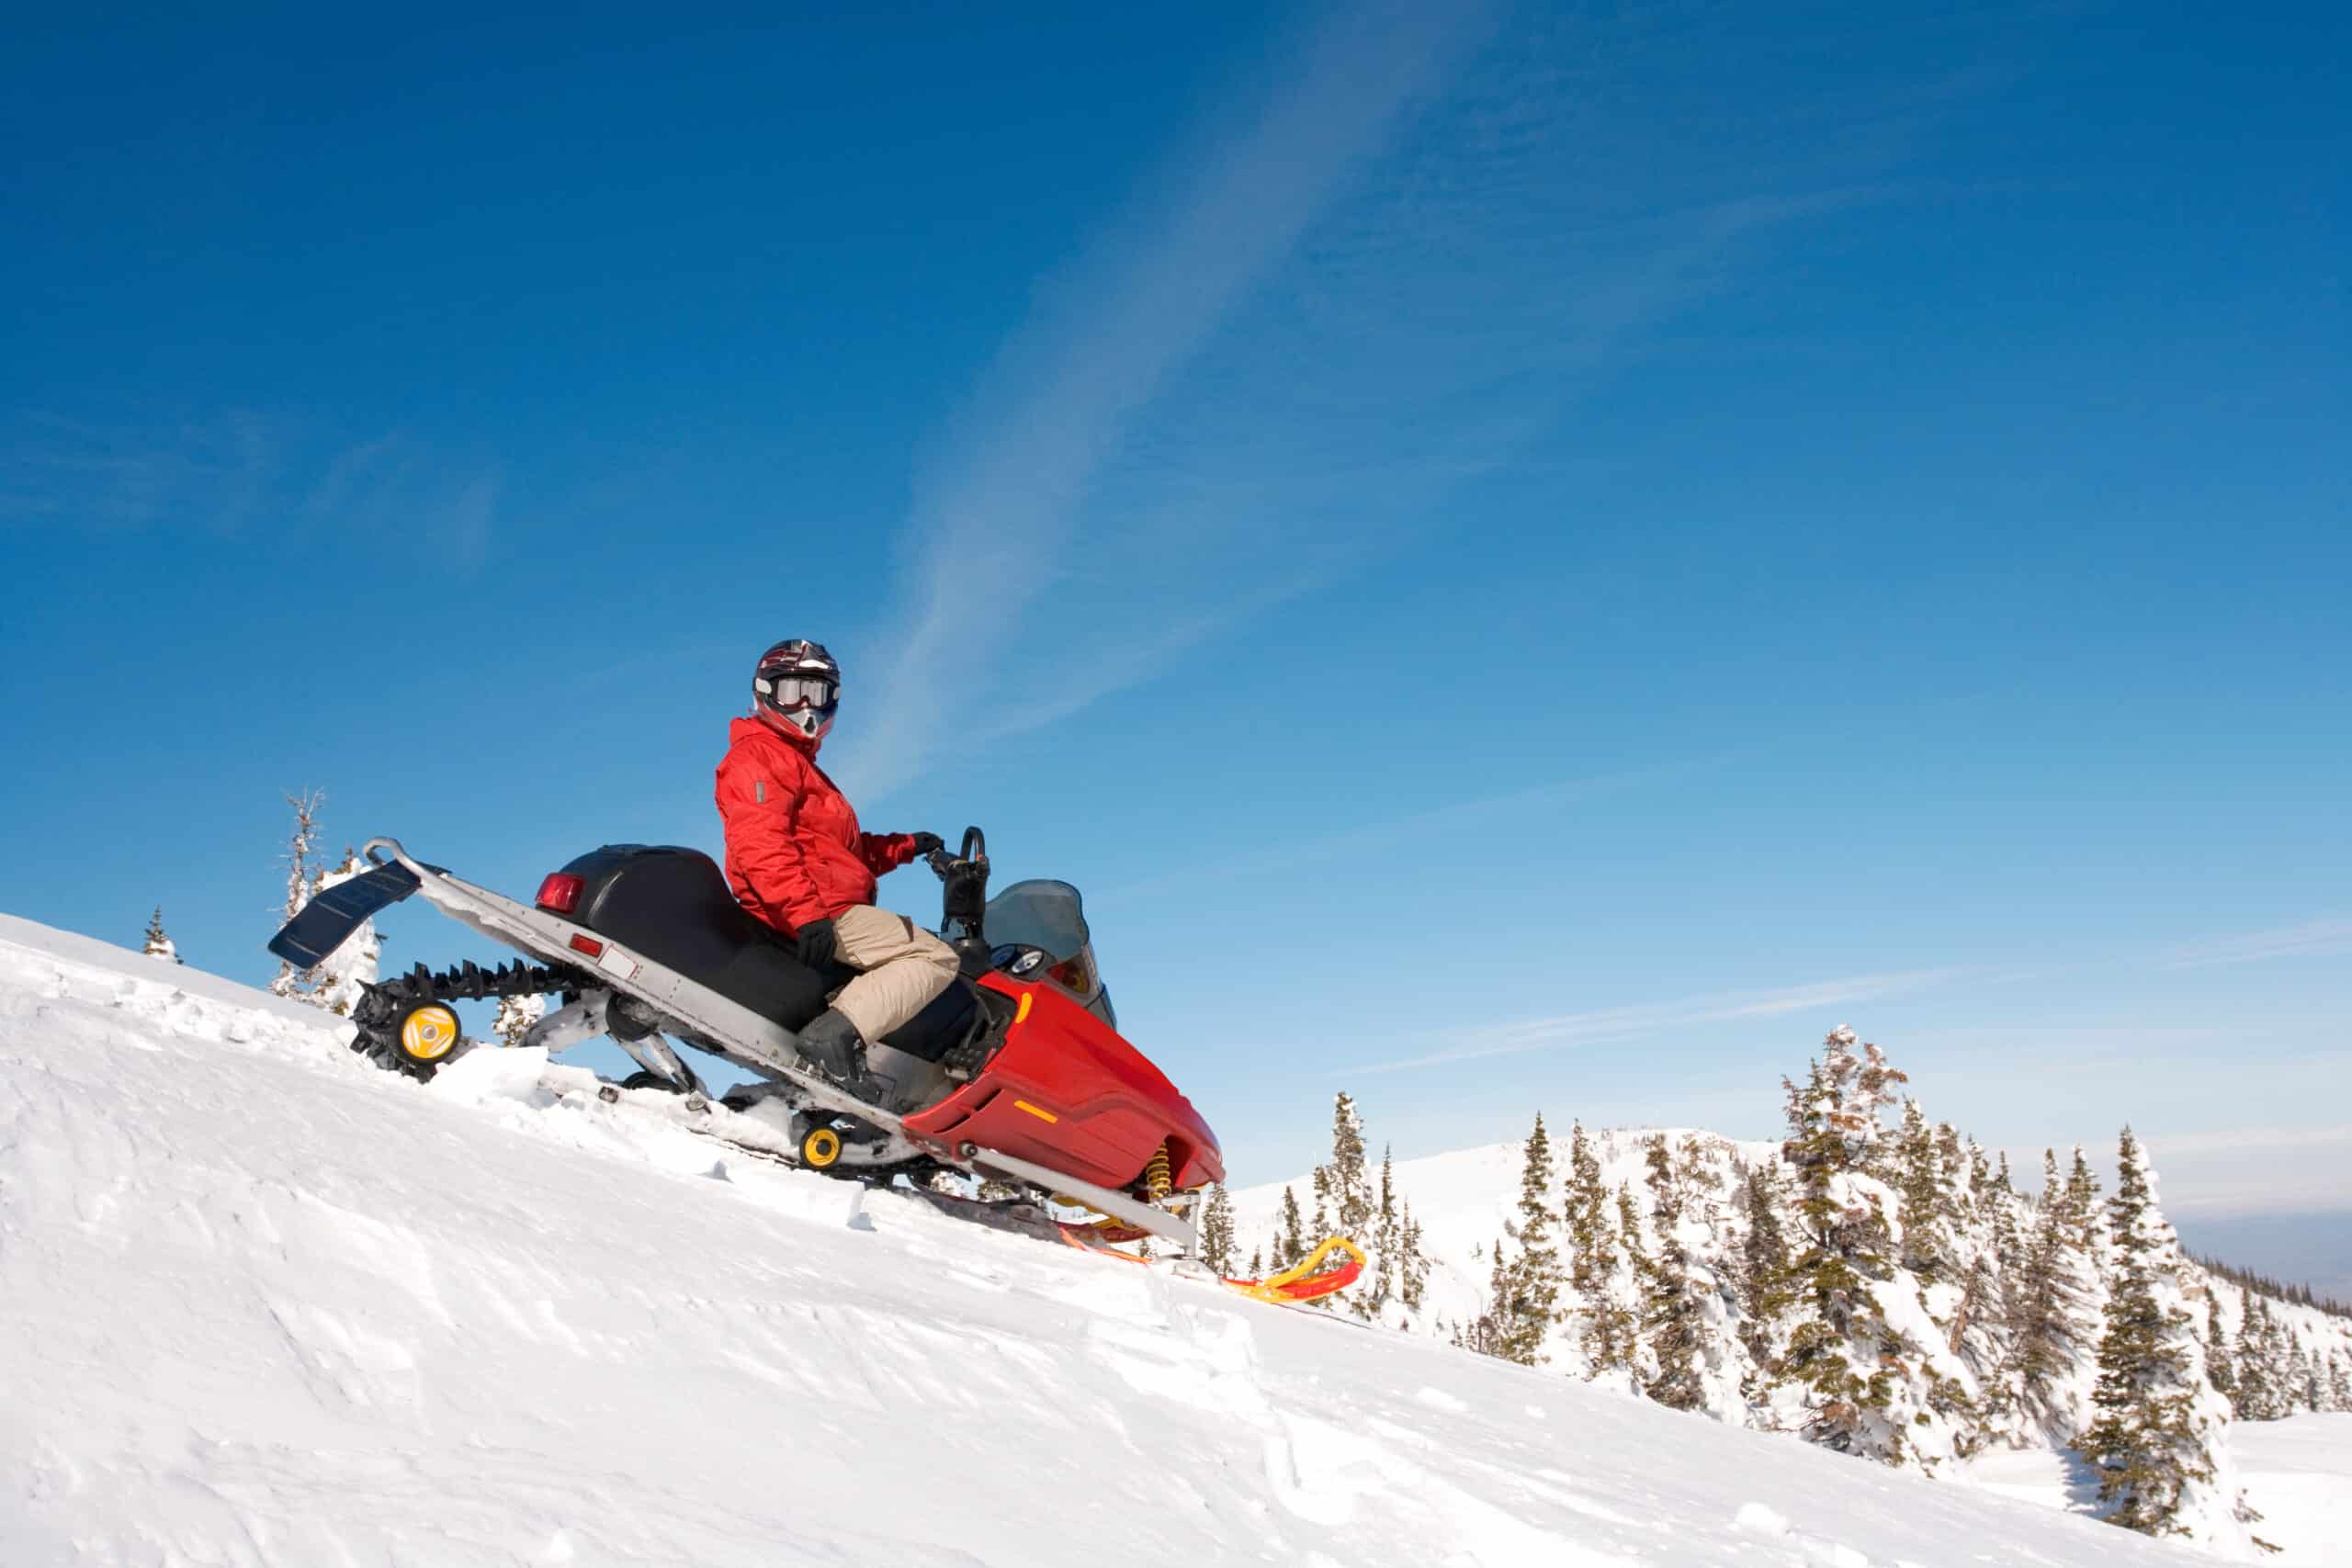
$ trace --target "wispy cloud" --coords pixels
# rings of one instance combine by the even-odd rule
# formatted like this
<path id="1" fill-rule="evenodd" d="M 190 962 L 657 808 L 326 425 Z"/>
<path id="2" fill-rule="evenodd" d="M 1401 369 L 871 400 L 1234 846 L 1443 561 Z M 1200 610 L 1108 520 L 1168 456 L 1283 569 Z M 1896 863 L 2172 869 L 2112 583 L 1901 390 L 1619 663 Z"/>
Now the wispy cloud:
<path id="1" fill-rule="evenodd" d="M 1483 824 L 1525 818 L 1577 804 L 1675 781 L 1729 764 L 1742 753 L 1727 750 L 1714 755 L 1624 768 L 1551 781 L 1519 789 L 1388 818 L 1330 833 L 1310 836 L 1291 835 L 1250 852 L 1115 886 L 1091 897 L 1103 904 L 1160 893 L 1171 887 L 1204 880 L 1227 884 L 1239 877 L 1269 875 L 1356 854 L 1390 855 L 1398 844 L 1428 841 L 1474 831 Z"/>
<path id="2" fill-rule="evenodd" d="M 2322 956 L 2352 953 L 2352 919 L 2321 919 L 2296 925 L 2199 941 L 2170 949 L 2160 957 L 2159 966 L 2168 970 L 2259 962 L 2281 958 Z"/>
<path id="3" fill-rule="evenodd" d="M 102 421 L 41 409 L 18 410 L 0 426 L 0 521 L 107 530 L 158 525 L 188 525 L 232 534 L 263 511 L 281 471 L 287 437 L 285 423 L 255 410 L 232 408 L 200 416 Z"/>
<path id="4" fill-rule="evenodd" d="M 282 526 L 400 531 L 440 545 L 449 568 L 462 571 L 481 565 L 490 547 L 497 513 L 497 466 L 476 457 L 454 456 L 415 438 L 391 432 L 356 441 L 334 439 L 311 420 L 233 407 L 203 415 L 85 417 L 32 409 L 0 417 L 0 522 L 90 530 L 195 529 L 227 537 Z"/>
<path id="5" fill-rule="evenodd" d="M 1711 993 L 1666 1002 L 1627 1006 L 1519 1021 L 1458 1037 L 1441 1050 L 1411 1057 L 1362 1066 L 1351 1070 L 1378 1073 L 1638 1037 L 1673 1028 L 1766 1017 L 1846 1005 L 1922 990 L 1951 981 L 1966 972 L 1957 968 L 1935 968 L 1853 976 L 1768 991 Z"/>
<path id="6" fill-rule="evenodd" d="M 1453 502 L 1465 486 L 1521 463 L 1615 363 L 1643 349 L 1681 309 L 1735 283 L 1772 233 L 1900 192 L 1889 171 L 1939 107 L 1835 102 L 1759 118 L 1804 127 L 1718 158 L 1685 138 L 1648 90 L 1690 28 L 1715 21 L 1676 5 L 1616 17 L 1509 8 L 1507 38 L 1485 50 L 1505 6 L 1335 6 L 1297 62 L 1226 104 L 1109 236 L 1044 288 L 913 488 L 895 608 L 858 636 L 860 728 L 836 742 L 844 776 L 876 794 L 915 777 L 979 680 L 1052 693 L 1001 723 L 1034 728 L 1154 675 L 1181 652 L 1289 598 L 1326 588 L 1410 536 L 1464 522 Z M 1551 452 L 1520 478 L 1549 485 L 1561 526 L 1574 525 L 1573 461 Z M 1575 613 L 1608 615 L 1607 594 L 1586 583 Z M 1051 649 L 1028 618 L 1052 594 Z"/>
<path id="7" fill-rule="evenodd" d="M 1209 148 L 1194 174 L 1147 199 L 1122 230 L 1047 295 L 1042 310 L 1012 337 L 972 401 L 976 411 L 948 458 L 920 488 L 904 542 L 909 612 L 882 634 L 890 646 L 869 728 L 845 766 L 866 790 L 887 789 L 917 771 L 958 691 L 958 674 L 1008 638 L 1050 575 L 1097 472 L 1134 414 L 1212 333 L 1238 299 L 1277 265 L 1352 170 L 1378 146 L 1410 101 L 1434 89 L 1487 24 L 1480 6 L 1340 9 L 1308 47 L 1293 85 L 1262 108 L 1242 134 Z M 1195 634 L 1221 618 L 1208 615 L 1194 623 Z"/>

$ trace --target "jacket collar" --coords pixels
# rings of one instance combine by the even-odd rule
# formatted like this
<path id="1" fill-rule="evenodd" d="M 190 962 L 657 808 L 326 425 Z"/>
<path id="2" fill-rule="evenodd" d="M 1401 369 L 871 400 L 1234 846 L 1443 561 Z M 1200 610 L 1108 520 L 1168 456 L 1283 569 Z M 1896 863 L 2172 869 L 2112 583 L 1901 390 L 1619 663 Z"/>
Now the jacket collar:
<path id="1" fill-rule="evenodd" d="M 741 743 L 755 737 L 765 737 L 789 747 L 813 761 L 821 746 L 822 739 L 809 739 L 754 715 L 734 718 L 730 723 L 729 735 L 730 745 Z"/>

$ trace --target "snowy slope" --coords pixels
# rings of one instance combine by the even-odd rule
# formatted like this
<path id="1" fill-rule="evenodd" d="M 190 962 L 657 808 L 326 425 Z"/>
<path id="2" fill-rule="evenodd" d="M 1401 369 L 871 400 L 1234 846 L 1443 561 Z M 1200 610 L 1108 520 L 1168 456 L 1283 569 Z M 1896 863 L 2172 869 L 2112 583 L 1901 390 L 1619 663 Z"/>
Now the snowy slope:
<path id="1" fill-rule="evenodd" d="M 1446 1338 L 1487 1308 L 1492 1252 L 1515 1213 L 1526 1154 L 1516 1141 L 1396 1163 L 1389 1173 L 1398 1201 L 1409 1204 L 1431 1265 L 1420 1312 L 1390 1306 L 1389 1320 L 1423 1336 Z M 2240 1493 L 2268 1519 L 2352 1517 L 2352 1450 L 2335 1468 L 2324 1453 L 2301 1471 L 2239 1462 L 2237 1448 L 2275 1427 L 2272 1419 L 2224 1420 L 2229 1400 L 2216 1393 L 2205 1397 L 2211 1423 L 2210 1508 L 2186 1517 L 2210 1549 L 2246 1562 L 2267 1558 L 2228 1506 Z M 1646 1145 L 1661 1135 L 1692 1176 L 1682 1184 L 1686 1198 L 1741 1228 L 1735 1160 L 1756 1166 L 1776 1162 L 1779 1145 L 1672 1128 L 1604 1130 L 1589 1134 L 1604 1186 L 1645 1191 Z M 1983 1434 L 1984 1451 L 1948 1474 L 2000 1494 L 2095 1515 L 2097 1481 L 2064 1447 L 2075 1427 L 2056 1438 L 2031 1427 Z M 1733 1320 L 1718 1312 L 1708 1319 L 1708 1362 L 1700 1369 L 1707 1412 L 1734 1425 L 1790 1429 L 1803 1418 L 1783 1385 L 1762 1417 L 1739 1382 L 1748 1361 Z M 2282 1337 L 2264 1357 L 2276 1381 L 2281 1357 L 2304 1358 L 2320 1371 L 2310 1403 L 2343 1404 L 2340 1390 L 2321 1387 L 2327 1371 L 2352 1361 L 2352 1324 L 2311 1308 L 2269 1299 L 2259 1303 Z M 2234 1377 L 2244 1380 L 2242 1297 L 2238 1287 L 2188 1263 L 2180 1269 L 2201 1359 L 2217 1327 Z M 1969 1370 L 1945 1355 L 1957 1286 L 1938 1285 L 1938 1317 L 1916 1285 L 1879 1291 L 1881 1304 L 1905 1315 L 1889 1317 L 1940 1360 L 1947 1377 L 1968 1377 Z M 1285 1187 L 1274 1184 L 1233 1194 L 1238 1235 L 1244 1257 L 1274 1235 Z M 2052 1380 L 2084 1417 L 2097 1376 L 2098 1325 L 2093 1313 L 2075 1352 Z M 1587 1359 L 1564 1325 L 1545 1348 L 1552 1376 L 1582 1377 Z M 2351 1562 L 2352 1529 L 2299 1560 Z M 2277 1529 L 2266 1521 L 2251 1531 L 2263 1541 L 2324 1539 L 2310 1529 Z M 1684 1237 L 1703 1258 L 1710 1245 L 1706 1226 L 1686 1207 Z M 1313 1204 L 1311 1176 L 1287 1184 L 1304 1210 Z M 1623 1371 L 1591 1385 L 1634 1396 Z M 1552 1211 L 1560 1213 L 1563 1176 L 1555 1171 Z M 1565 1164 L 1565 1137 L 1553 1134 L 1555 1167 Z M 1713 1257 L 1724 1257 L 1724 1238 L 1715 1237 Z M 2203 1384 L 2202 1359 L 2192 1379 Z"/>
<path id="2" fill-rule="evenodd" d="M 340 1049 L 340 1028 L 299 1007 L 118 950 L 0 917 L 0 1292 L 12 1331 L 0 1345 L 0 1563 L 560 1563 L 1095 1564 L 1111 1553 L 1179 1563 L 1411 1564 L 2161 1564 L 2195 1555 L 2030 1505 L 1883 1471 L 1408 1337 L 1258 1304 L 1149 1270 L 965 1227 L 911 1204 L 734 1155 L 636 1109 L 579 1092 L 584 1077 L 521 1053 L 477 1052 L 426 1088 L 375 1072 Z"/>
<path id="3" fill-rule="evenodd" d="M 2352 1414 L 2305 1414 L 2282 1420 L 2243 1423 L 2233 1428 L 2232 1445 L 2246 1491 L 2262 1516 L 2252 1533 L 2279 1551 L 2276 1562 L 2333 1564 L 2352 1562 Z M 1989 1453 L 1968 1462 L 1965 1479 L 2001 1495 L 2086 1514 L 2096 1507 L 2096 1479 L 2071 1457 L 2043 1450 Z"/>
<path id="4" fill-rule="evenodd" d="M 2302 1415 L 2283 1421 L 2244 1424 L 2234 1435 L 2242 1472 L 2263 1517 L 2254 1532 L 2281 1550 L 2281 1563 L 2352 1562 L 2352 1413 Z"/>

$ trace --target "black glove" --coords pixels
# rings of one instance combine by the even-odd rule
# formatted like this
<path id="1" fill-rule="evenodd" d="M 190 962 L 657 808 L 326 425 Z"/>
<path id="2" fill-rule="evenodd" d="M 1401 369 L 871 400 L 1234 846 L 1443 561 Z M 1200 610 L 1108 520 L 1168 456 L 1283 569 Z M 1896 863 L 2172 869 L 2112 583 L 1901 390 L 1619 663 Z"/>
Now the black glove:
<path id="1" fill-rule="evenodd" d="M 944 848 L 944 840 L 935 833 L 919 831 L 911 834 L 914 856 L 921 859 Z"/>
<path id="2" fill-rule="evenodd" d="M 821 969 L 835 961 L 838 942 L 834 923 L 831 919 L 820 919 L 804 923 L 796 929 L 795 938 L 797 958 L 802 964 L 813 969 Z"/>

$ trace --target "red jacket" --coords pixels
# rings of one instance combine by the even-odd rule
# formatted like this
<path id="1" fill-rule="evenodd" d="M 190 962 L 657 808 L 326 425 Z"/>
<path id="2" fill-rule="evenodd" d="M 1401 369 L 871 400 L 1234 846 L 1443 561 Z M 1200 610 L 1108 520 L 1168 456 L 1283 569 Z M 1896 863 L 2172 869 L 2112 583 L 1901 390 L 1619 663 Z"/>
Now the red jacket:
<path id="1" fill-rule="evenodd" d="M 816 743 L 796 740 L 754 716 L 732 721 L 728 752 L 716 773 L 716 801 L 725 827 L 727 880 L 739 901 L 753 915 L 787 933 L 814 919 L 834 918 L 848 908 L 875 902 L 877 876 L 915 858 L 912 835 L 862 833 L 854 808 L 815 761 Z"/>

